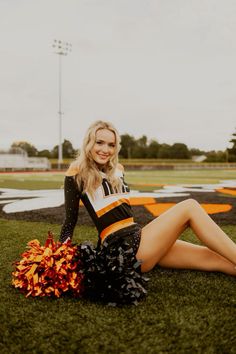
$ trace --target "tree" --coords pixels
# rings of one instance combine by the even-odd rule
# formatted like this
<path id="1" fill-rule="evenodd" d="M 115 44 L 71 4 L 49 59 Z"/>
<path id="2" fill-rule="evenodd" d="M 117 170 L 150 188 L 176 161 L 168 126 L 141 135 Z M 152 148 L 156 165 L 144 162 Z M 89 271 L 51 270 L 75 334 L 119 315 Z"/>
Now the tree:
<path id="1" fill-rule="evenodd" d="M 73 147 L 72 143 L 68 140 L 65 139 L 62 145 L 63 158 L 75 158 L 76 154 L 76 150 Z M 58 156 L 58 145 L 55 145 L 51 152 L 51 156 L 54 158 L 57 158 Z"/>
<path id="2" fill-rule="evenodd" d="M 38 152 L 34 145 L 33 145 L 30 143 L 26 141 L 17 141 L 12 143 L 11 148 L 20 148 L 26 152 L 27 152 L 27 153 L 29 157 L 36 156 L 37 156 Z"/>
<path id="3" fill-rule="evenodd" d="M 189 159 L 190 157 L 190 153 L 187 146 L 185 144 L 181 143 L 174 143 L 171 147 L 171 157 L 175 159 Z"/>
<path id="4" fill-rule="evenodd" d="M 147 158 L 158 158 L 159 151 L 160 147 L 160 144 L 155 140 L 151 140 L 147 148 Z"/>
<path id="5" fill-rule="evenodd" d="M 73 146 L 71 142 L 68 140 L 64 140 L 62 147 L 63 149 L 63 156 L 67 158 L 75 158 L 76 156 L 76 151 Z"/>
<path id="6" fill-rule="evenodd" d="M 228 157 L 228 161 L 231 162 L 235 162 L 236 160 L 236 132 L 232 134 L 233 138 L 229 142 L 233 144 L 232 147 L 227 149 Z"/>
<path id="7" fill-rule="evenodd" d="M 160 148 L 158 154 L 158 158 L 171 158 L 172 151 L 171 150 L 171 146 L 168 144 L 164 144 L 166 143 L 162 144 L 161 143 Z"/>
<path id="8" fill-rule="evenodd" d="M 135 139 L 134 137 L 129 135 L 130 134 L 125 134 L 120 136 L 121 140 L 121 145 L 120 156 L 123 158 L 133 158 L 132 151 L 135 145 Z"/>
<path id="9" fill-rule="evenodd" d="M 202 150 L 195 148 L 191 148 L 189 151 L 191 156 L 197 156 L 206 155 L 206 152 Z"/>
<path id="10" fill-rule="evenodd" d="M 227 153 L 222 151 L 216 151 L 212 150 L 214 151 L 210 151 L 206 153 L 207 159 L 206 158 L 205 162 L 225 162 L 227 159 Z"/>
<path id="11" fill-rule="evenodd" d="M 51 152 L 49 150 L 45 149 L 44 150 L 38 151 L 38 157 L 44 157 L 51 158 Z"/>
<path id="12" fill-rule="evenodd" d="M 135 145 L 133 149 L 133 152 L 132 157 L 137 158 L 146 158 L 147 154 L 147 138 L 144 134 L 141 138 L 137 139 Z"/>

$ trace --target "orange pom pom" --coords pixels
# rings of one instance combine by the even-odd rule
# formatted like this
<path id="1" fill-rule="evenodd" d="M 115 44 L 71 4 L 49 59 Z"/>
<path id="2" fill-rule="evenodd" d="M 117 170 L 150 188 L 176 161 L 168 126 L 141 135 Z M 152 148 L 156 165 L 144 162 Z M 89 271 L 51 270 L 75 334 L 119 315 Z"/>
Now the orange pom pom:
<path id="1" fill-rule="evenodd" d="M 39 241 L 36 239 L 28 242 L 28 250 L 23 253 L 20 261 L 14 263 L 15 267 L 15 270 L 12 274 L 12 285 L 20 290 L 28 296 L 54 296 L 59 297 L 66 292 L 70 292 L 75 296 L 81 296 L 83 289 L 83 275 L 81 271 L 81 263 L 79 257 L 78 250 L 76 245 L 72 245 L 70 240 L 64 244 L 54 241 L 52 233 L 50 231 L 44 246 L 41 246 Z"/>

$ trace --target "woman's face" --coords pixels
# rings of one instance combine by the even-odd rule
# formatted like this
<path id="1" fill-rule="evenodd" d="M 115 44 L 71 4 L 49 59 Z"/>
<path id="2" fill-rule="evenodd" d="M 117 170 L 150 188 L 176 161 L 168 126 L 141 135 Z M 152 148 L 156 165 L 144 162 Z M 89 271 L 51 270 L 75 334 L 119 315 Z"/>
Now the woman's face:
<path id="1" fill-rule="evenodd" d="M 93 159 L 97 164 L 101 166 L 106 164 L 115 153 L 116 142 L 115 139 L 116 139 L 115 134 L 111 131 L 107 129 L 99 129 L 96 133 L 95 142 L 91 150 L 91 154 Z"/>

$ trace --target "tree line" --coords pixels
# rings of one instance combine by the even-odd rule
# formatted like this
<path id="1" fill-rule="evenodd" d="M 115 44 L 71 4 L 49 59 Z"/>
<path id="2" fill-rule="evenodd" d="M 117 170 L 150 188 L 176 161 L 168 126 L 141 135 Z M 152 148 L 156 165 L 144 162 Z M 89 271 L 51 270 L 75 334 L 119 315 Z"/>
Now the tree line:
<path id="1" fill-rule="evenodd" d="M 41 150 L 37 150 L 37 149 L 34 145 L 29 142 L 25 141 L 16 141 L 18 142 L 13 142 L 10 149 L 20 148 L 26 152 L 27 152 L 28 156 L 31 157 L 46 157 L 50 159 L 57 158 L 58 156 L 58 145 L 55 145 L 52 149 L 52 150 L 45 149 Z M 62 145 L 63 157 L 66 158 L 75 158 L 78 152 L 79 151 L 75 149 L 70 141 L 65 139 Z"/>
<path id="2" fill-rule="evenodd" d="M 232 134 L 232 138 L 229 142 L 233 146 L 223 151 L 206 151 L 195 148 L 191 148 L 189 149 L 187 145 L 183 143 L 175 143 L 171 145 L 164 143 L 160 143 L 155 139 L 148 140 L 147 136 L 144 135 L 137 139 L 131 135 L 127 134 L 121 135 L 121 143 L 120 158 L 129 159 L 139 158 L 143 159 L 190 159 L 194 156 L 206 155 L 206 162 L 236 162 L 236 132 Z M 39 150 L 31 143 L 24 141 L 20 141 L 12 143 L 11 148 L 20 148 L 27 152 L 28 156 L 32 156 L 52 158 L 58 158 L 58 145 L 54 146 L 52 150 Z M 62 144 L 63 158 L 75 158 L 78 154 L 79 150 L 75 149 L 70 141 L 65 139 Z"/>

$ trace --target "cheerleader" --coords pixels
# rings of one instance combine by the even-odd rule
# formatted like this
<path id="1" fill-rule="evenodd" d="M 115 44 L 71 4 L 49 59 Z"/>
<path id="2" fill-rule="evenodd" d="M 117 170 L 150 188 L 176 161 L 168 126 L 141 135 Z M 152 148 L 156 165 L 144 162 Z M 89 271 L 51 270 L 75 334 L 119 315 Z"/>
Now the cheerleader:
<path id="1" fill-rule="evenodd" d="M 71 164 L 66 174 L 64 183 L 66 216 L 60 233 L 60 243 L 66 243 L 72 239 L 74 229 L 78 219 L 79 205 L 81 199 L 98 231 L 98 242 L 96 247 L 87 242 L 79 246 L 80 254 L 84 267 L 85 288 L 89 297 L 113 303 L 137 302 L 145 295 L 147 278 L 143 275 L 157 265 L 164 268 L 191 269 L 205 271 L 216 271 L 236 276 L 236 245 L 208 215 L 196 200 L 188 199 L 178 203 L 142 228 L 134 221 L 133 214 L 129 199 L 129 188 L 124 179 L 124 170 L 122 165 L 118 163 L 118 155 L 120 147 L 120 138 L 118 132 L 110 122 L 97 121 L 88 128 L 79 157 Z M 191 228 L 203 245 L 202 246 L 183 241 L 178 239 L 187 226 Z"/>

